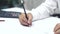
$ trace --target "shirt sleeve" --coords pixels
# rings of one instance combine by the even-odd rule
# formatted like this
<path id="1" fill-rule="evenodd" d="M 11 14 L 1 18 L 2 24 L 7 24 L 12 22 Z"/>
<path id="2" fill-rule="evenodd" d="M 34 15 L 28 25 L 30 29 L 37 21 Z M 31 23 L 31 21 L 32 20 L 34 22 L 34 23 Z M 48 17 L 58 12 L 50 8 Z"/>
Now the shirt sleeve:
<path id="1" fill-rule="evenodd" d="M 46 18 L 53 14 L 54 14 L 54 10 L 57 8 L 57 4 L 55 0 L 47 0 L 35 9 L 32 10 L 31 13 L 33 16 L 33 21 Z"/>

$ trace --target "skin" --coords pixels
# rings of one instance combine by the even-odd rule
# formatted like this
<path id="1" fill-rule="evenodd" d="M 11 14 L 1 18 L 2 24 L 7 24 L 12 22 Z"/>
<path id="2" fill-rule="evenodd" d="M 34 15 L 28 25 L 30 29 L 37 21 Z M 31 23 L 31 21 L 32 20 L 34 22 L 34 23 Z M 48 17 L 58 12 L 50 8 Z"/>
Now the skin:
<path id="1" fill-rule="evenodd" d="M 32 21 L 33 17 L 31 13 L 29 13 L 27 14 L 28 20 L 26 18 L 24 13 L 23 13 L 19 16 L 19 20 L 20 22 L 23 26 L 30 27 L 32 25 Z M 54 28 L 54 34 L 60 34 L 60 23 L 58 23 Z"/>
<path id="2" fill-rule="evenodd" d="M 55 26 L 54 31 L 55 34 L 60 34 L 60 23 L 59 23 Z"/>
<path id="3" fill-rule="evenodd" d="M 19 20 L 20 22 L 23 26 L 27 26 L 28 27 L 32 25 L 32 18 L 33 18 L 31 13 L 29 13 L 27 14 L 28 20 L 26 18 L 24 13 L 23 13 L 19 16 Z"/>

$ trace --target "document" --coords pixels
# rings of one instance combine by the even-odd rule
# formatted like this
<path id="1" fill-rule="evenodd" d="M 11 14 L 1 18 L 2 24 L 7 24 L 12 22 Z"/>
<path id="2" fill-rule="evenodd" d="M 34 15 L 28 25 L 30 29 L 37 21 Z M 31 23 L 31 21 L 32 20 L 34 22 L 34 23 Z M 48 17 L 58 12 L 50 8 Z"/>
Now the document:
<path id="1" fill-rule="evenodd" d="M 32 26 L 30 27 L 22 26 L 19 21 L 19 19 L 15 18 L 17 19 L 13 18 L 1 18 L 0 19 L 4 20 L 3 19 L 6 21 L 4 22 L 0 22 L 0 34 L 54 34 L 53 30 L 54 30 L 55 25 L 58 23 L 60 23 L 60 18 L 54 17 L 50 17 L 45 19 L 44 19 L 32 22 Z"/>

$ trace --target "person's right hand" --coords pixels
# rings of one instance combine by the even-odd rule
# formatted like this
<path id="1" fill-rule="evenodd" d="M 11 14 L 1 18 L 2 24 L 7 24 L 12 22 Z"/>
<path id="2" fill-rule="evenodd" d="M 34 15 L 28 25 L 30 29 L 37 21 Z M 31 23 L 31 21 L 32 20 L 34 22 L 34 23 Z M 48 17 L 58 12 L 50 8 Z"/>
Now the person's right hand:
<path id="1" fill-rule="evenodd" d="M 20 23 L 24 26 L 31 26 L 32 24 L 32 18 L 33 18 L 31 13 L 28 13 L 27 15 L 28 19 L 27 21 L 27 18 L 26 18 L 24 13 L 22 13 L 19 17 L 19 19 Z"/>

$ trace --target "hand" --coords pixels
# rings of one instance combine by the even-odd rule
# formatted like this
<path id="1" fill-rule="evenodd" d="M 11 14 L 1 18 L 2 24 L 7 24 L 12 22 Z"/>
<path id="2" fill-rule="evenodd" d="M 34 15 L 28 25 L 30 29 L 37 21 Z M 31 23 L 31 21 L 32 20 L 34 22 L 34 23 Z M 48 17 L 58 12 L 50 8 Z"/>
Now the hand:
<path id="1" fill-rule="evenodd" d="M 30 13 L 27 14 L 28 19 L 27 21 L 27 18 L 26 18 L 24 13 L 22 13 L 19 17 L 19 19 L 20 23 L 24 26 L 31 26 L 32 24 L 32 14 Z"/>
<path id="2" fill-rule="evenodd" d="M 54 31 L 55 34 L 60 34 L 60 23 L 59 23 L 55 26 Z"/>

